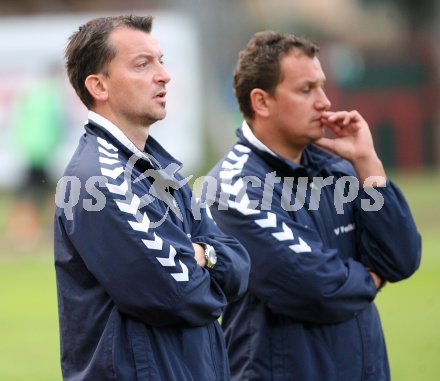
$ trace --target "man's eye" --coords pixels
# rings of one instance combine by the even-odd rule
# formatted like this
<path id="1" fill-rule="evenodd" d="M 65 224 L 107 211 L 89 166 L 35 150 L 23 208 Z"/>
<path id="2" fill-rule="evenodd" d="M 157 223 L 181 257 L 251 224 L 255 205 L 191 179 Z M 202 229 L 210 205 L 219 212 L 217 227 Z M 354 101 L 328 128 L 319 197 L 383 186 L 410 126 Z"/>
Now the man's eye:
<path id="1" fill-rule="evenodd" d="M 143 61 L 139 62 L 136 66 L 136 67 L 143 68 L 147 66 L 148 64 L 148 62 L 146 61 Z"/>

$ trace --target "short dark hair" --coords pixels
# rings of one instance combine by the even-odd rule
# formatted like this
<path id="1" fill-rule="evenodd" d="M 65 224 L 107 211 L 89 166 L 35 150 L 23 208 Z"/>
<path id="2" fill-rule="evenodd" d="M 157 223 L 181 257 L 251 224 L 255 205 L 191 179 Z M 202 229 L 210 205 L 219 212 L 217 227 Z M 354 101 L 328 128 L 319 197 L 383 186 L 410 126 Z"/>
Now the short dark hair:
<path id="1" fill-rule="evenodd" d="M 69 80 L 82 102 L 89 108 L 94 105 L 94 100 L 84 84 L 87 77 L 92 74 L 102 73 L 106 74 L 110 62 L 116 55 L 116 50 L 109 42 L 109 36 L 111 32 L 118 28 L 124 27 L 143 31 L 147 33 L 151 32 L 153 17 L 149 16 L 144 17 L 131 15 L 127 16 L 102 17 L 90 20 L 82 26 L 70 36 L 65 53 L 66 67 Z"/>
<path id="2" fill-rule="evenodd" d="M 253 119 L 254 113 L 250 99 L 250 93 L 255 88 L 259 88 L 273 95 L 277 85 L 281 80 L 281 59 L 293 49 L 298 49 L 308 56 L 313 58 L 319 52 L 319 47 L 305 38 L 290 34 L 272 31 L 263 31 L 254 34 L 248 43 L 245 49 L 240 52 L 238 62 L 234 72 L 233 83 L 234 91 L 241 111 L 245 119 Z"/>

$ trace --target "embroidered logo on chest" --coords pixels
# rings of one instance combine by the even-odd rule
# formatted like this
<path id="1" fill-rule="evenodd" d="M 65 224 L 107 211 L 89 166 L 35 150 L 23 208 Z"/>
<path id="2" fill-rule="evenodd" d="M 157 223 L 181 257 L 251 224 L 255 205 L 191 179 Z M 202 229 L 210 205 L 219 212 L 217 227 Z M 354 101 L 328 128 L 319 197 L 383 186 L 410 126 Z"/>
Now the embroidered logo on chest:
<path id="1" fill-rule="evenodd" d="M 350 223 L 350 224 L 343 226 L 338 227 L 334 229 L 334 232 L 337 237 L 338 235 L 348 233 L 354 230 L 355 230 L 355 225 L 354 223 Z"/>

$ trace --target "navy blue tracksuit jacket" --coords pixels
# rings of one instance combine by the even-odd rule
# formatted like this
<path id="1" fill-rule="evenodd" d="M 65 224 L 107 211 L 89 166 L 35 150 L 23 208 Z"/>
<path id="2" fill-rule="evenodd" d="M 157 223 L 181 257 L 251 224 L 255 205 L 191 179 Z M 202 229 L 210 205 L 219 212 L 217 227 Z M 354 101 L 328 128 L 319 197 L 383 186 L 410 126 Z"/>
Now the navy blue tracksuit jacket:
<path id="1" fill-rule="evenodd" d="M 148 138 L 146 149 L 148 156 L 141 152 L 113 125 L 96 114 L 90 113 L 89 121 L 85 127 L 86 131 L 57 188 L 57 208 L 55 216 L 55 257 L 59 312 L 62 372 L 64 380 L 75 381 L 215 381 L 230 380 L 229 367 L 223 334 L 217 320 L 227 303 L 243 294 L 247 286 L 249 267 L 249 256 L 236 239 L 225 236 L 203 210 L 198 219 L 193 218 L 191 206 L 194 202 L 190 189 L 177 171 L 180 166 L 152 137 Z M 218 262 L 210 272 L 196 264 L 192 242 L 202 242 L 212 245 L 217 252 Z"/>
<path id="2" fill-rule="evenodd" d="M 357 189 L 352 166 L 347 162 L 312 145 L 304 150 L 301 165 L 285 160 L 244 136 L 240 129 L 238 142 L 210 173 L 217 181 L 218 187 L 215 199 L 209 192 L 206 198 L 215 221 L 225 233 L 235 236 L 246 248 L 251 258 L 251 269 L 248 292 L 239 300 L 231 303 L 225 310 L 223 321 L 233 381 L 385 381 L 390 379 L 386 349 L 379 316 L 373 301 L 378 291 L 367 269 L 371 269 L 387 281 L 394 282 L 408 277 L 418 268 L 421 254 L 421 241 L 406 201 L 395 185 L 388 181 L 385 187 Z"/>

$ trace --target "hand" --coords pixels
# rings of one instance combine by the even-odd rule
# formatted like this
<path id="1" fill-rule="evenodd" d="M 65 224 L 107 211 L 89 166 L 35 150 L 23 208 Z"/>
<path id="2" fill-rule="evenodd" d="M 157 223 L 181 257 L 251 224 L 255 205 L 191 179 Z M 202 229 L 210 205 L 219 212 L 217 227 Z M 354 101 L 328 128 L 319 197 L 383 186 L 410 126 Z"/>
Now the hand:
<path id="1" fill-rule="evenodd" d="M 369 272 L 373 279 L 376 286 L 379 290 L 385 285 L 385 283 L 375 272 L 371 271 L 369 271 Z"/>
<path id="2" fill-rule="evenodd" d="M 202 267 L 205 267 L 206 263 L 205 254 L 205 248 L 201 245 L 196 243 L 192 243 L 195 251 L 195 258 L 197 262 L 198 265 Z"/>
<path id="3" fill-rule="evenodd" d="M 325 124 L 336 135 L 335 139 L 324 138 L 318 139 L 315 143 L 321 147 L 326 149 L 346 159 L 352 163 L 362 184 L 369 176 L 378 176 L 384 179 L 381 181 L 377 181 L 372 185 L 383 185 L 386 181 L 386 177 L 384 169 L 375 151 L 372 136 L 368 124 L 356 110 L 350 111 L 324 112 L 321 118 L 321 122 Z"/>

